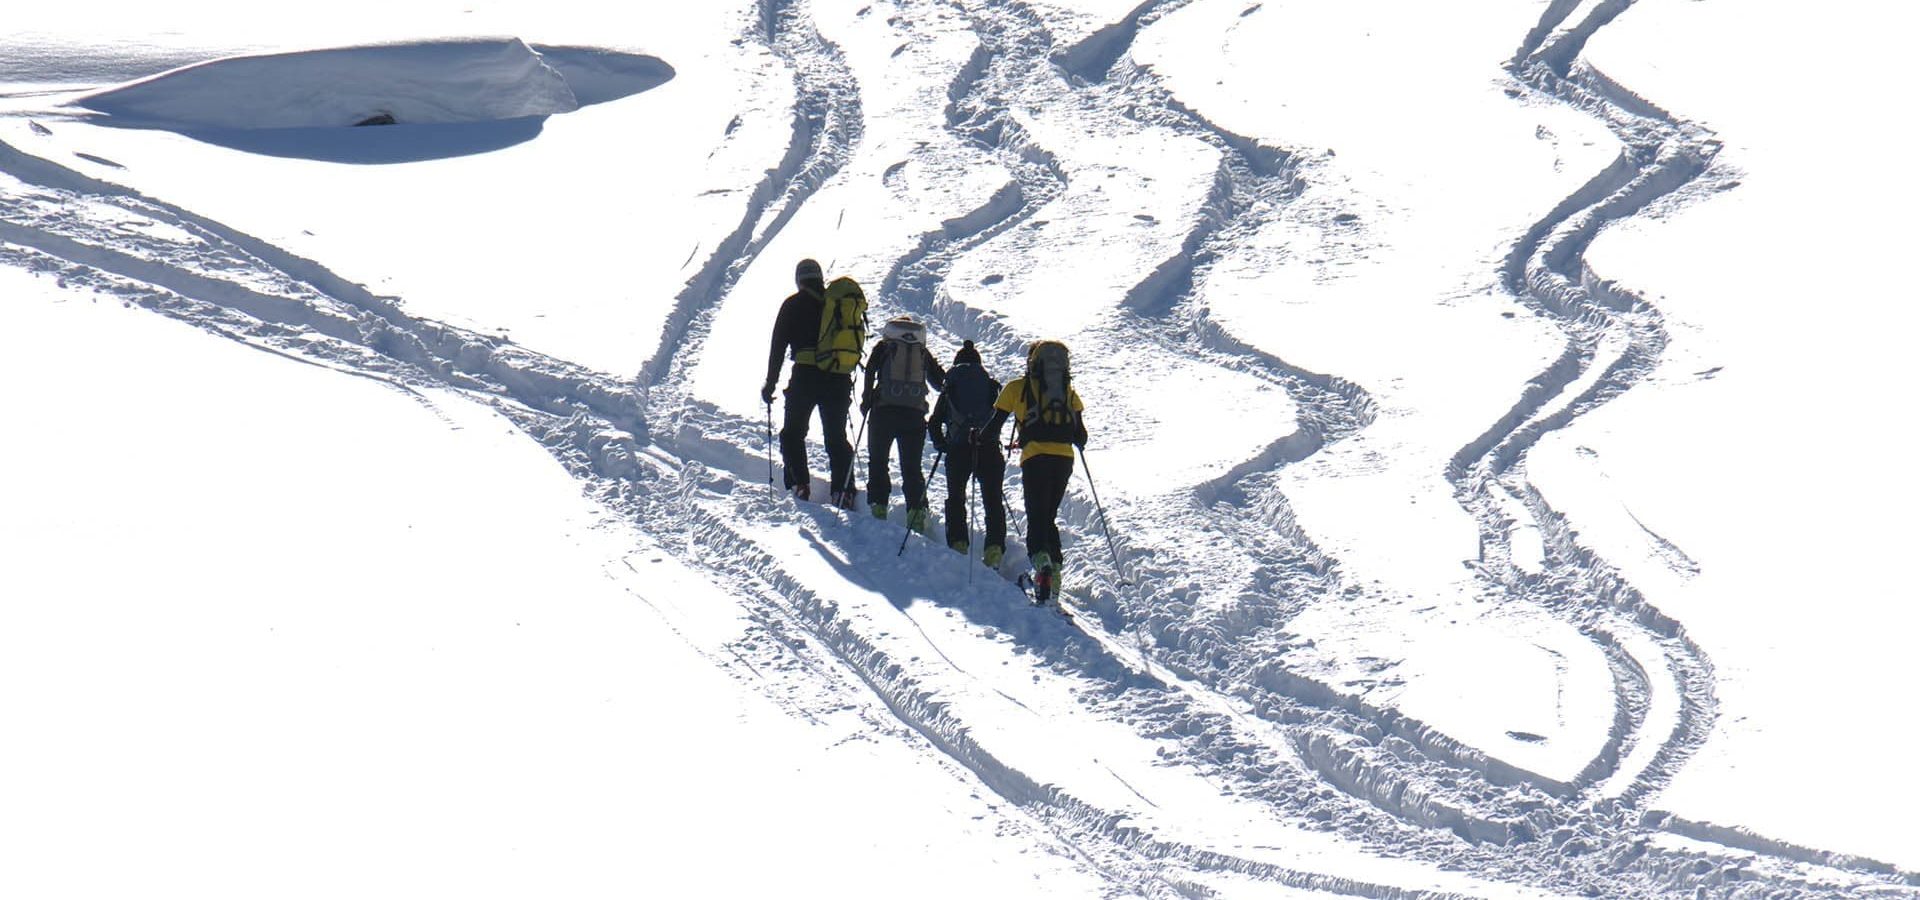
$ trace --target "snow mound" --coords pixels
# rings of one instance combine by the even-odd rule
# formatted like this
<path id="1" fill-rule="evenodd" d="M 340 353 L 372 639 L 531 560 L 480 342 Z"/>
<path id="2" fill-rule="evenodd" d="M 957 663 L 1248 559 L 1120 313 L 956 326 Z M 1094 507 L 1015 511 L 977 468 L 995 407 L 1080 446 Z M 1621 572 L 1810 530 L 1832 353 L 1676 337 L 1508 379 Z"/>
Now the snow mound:
<path id="1" fill-rule="evenodd" d="M 553 48 L 553 59 L 518 39 L 490 39 L 366 46 L 223 58 L 188 66 L 80 97 L 75 104 L 111 116 L 113 123 L 173 130 L 319 128 L 372 124 L 462 124 L 541 117 L 578 110 L 584 94 L 596 103 L 644 90 L 671 78 L 672 68 L 652 57 L 576 48 Z M 579 92 L 569 81 L 568 70 L 582 80 Z"/>

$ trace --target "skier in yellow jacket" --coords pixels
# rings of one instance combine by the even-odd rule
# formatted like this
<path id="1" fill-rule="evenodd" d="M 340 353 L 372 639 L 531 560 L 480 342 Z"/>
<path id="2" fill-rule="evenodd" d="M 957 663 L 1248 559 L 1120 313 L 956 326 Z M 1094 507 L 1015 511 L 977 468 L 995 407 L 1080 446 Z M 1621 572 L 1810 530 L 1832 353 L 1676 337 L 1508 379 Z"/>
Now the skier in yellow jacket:
<path id="1" fill-rule="evenodd" d="M 982 433 L 996 435 L 1009 417 L 1016 425 L 1015 443 L 1021 451 L 1020 465 L 1023 478 L 1023 494 L 1028 520 L 1027 547 L 1034 570 L 1035 602 L 1046 602 L 1058 591 L 1063 556 L 1056 518 L 1076 461 L 1075 447 L 1085 447 L 1088 437 L 1083 418 L 1084 404 L 1071 386 L 1067 347 L 1058 341 L 1039 341 L 1029 346 L 1027 374 L 1006 384 L 996 401 L 994 417 Z"/>

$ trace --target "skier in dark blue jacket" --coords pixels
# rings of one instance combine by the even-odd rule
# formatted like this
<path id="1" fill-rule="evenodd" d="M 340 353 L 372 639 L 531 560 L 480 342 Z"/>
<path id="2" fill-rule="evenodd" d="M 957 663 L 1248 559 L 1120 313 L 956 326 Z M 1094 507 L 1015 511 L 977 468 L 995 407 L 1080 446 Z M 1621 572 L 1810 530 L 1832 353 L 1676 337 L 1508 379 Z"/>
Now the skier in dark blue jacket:
<path id="1" fill-rule="evenodd" d="M 926 426 L 934 447 L 946 454 L 948 492 L 944 511 L 949 546 L 957 552 L 970 553 L 970 524 L 968 514 L 969 481 L 978 481 L 985 516 L 984 564 L 997 569 L 1005 550 L 1006 516 L 1003 487 L 1006 465 L 993 406 L 1003 386 L 986 373 L 980 355 L 972 341 L 966 341 L 953 357 L 953 365 L 947 372 L 944 386 Z"/>

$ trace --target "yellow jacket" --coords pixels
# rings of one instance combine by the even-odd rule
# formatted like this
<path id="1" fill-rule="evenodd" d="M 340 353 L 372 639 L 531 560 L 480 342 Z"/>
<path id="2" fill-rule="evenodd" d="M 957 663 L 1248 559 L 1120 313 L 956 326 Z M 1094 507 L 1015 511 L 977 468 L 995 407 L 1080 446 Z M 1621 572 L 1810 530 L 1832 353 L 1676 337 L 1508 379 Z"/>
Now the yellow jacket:
<path id="1" fill-rule="evenodd" d="M 1004 386 L 995 403 L 995 409 L 1006 411 L 1017 426 L 1026 419 L 1028 411 L 1025 395 L 1026 379 L 1022 377 L 1013 380 Z M 1036 456 L 1050 455 L 1064 457 L 1072 461 L 1075 457 L 1073 443 L 1049 441 L 1028 441 L 1021 447 L 1023 460 Z M 1084 405 L 1077 393 L 1069 386 L 1068 391 L 1068 405 L 1073 412 L 1078 413 L 1084 410 Z"/>

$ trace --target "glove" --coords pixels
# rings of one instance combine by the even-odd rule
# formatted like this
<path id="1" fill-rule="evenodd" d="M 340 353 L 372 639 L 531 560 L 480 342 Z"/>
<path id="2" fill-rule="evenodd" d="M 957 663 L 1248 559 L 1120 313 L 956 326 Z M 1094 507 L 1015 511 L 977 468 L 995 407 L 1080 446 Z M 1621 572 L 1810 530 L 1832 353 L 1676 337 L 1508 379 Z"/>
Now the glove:
<path id="1" fill-rule="evenodd" d="M 859 410 L 863 413 L 869 412 L 873 405 L 874 401 L 872 392 L 863 392 L 859 404 Z"/>
<path id="2" fill-rule="evenodd" d="M 772 405 L 775 389 L 775 382 L 769 381 L 763 385 L 760 394 L 765 404 Z"/>

